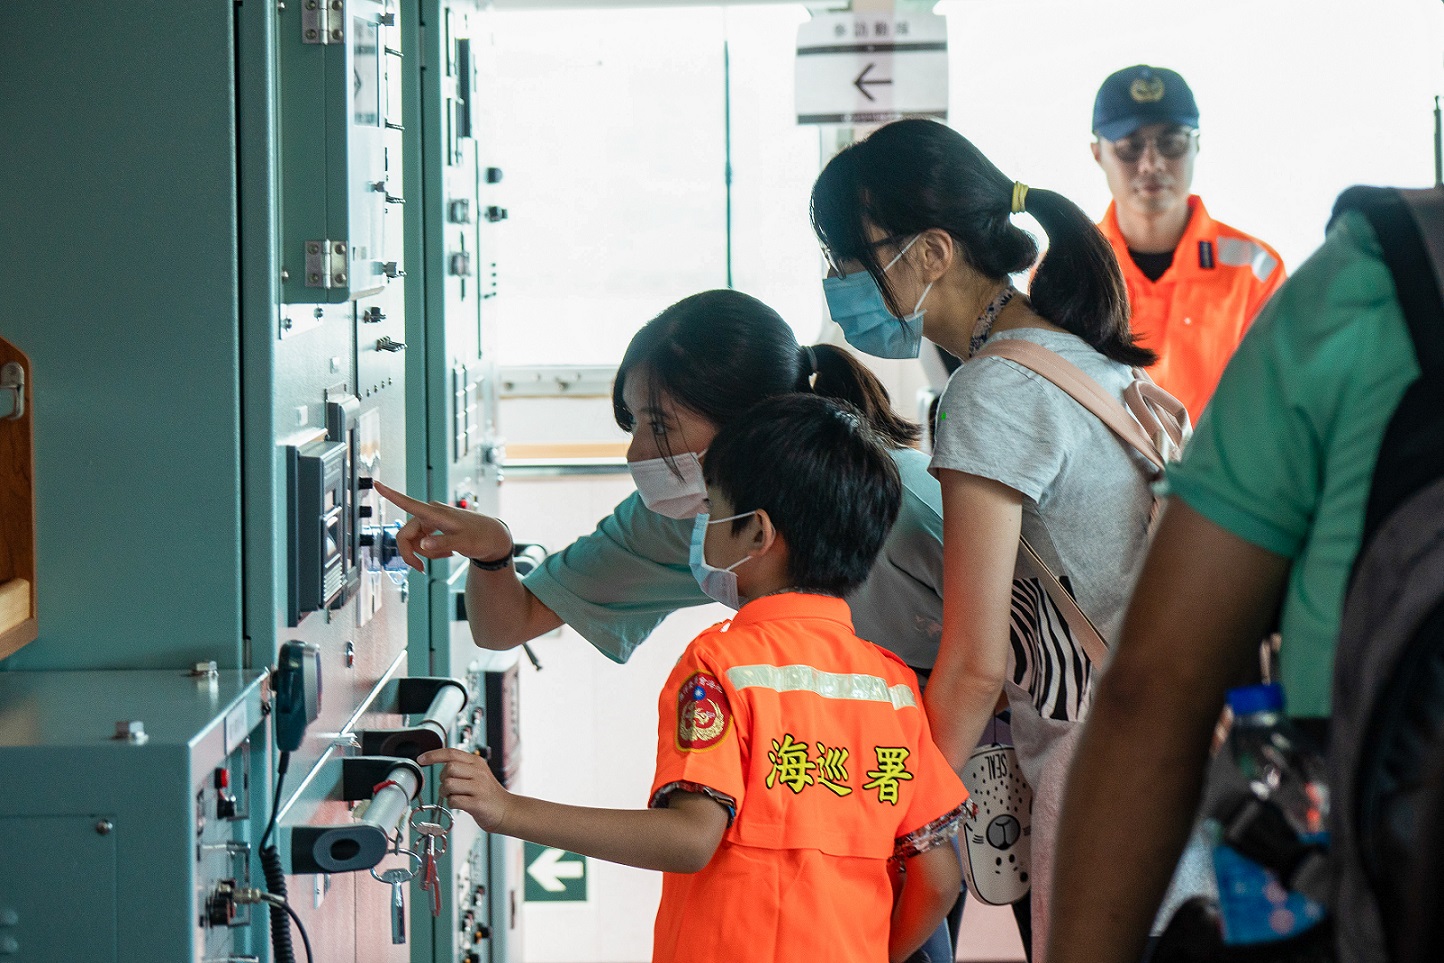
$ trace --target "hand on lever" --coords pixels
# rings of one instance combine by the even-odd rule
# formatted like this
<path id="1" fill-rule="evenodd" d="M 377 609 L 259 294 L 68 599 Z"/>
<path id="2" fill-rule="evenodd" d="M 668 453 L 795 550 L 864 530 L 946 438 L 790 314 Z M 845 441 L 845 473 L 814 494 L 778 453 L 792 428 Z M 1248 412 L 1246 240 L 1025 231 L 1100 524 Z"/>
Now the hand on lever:
<path id="1" fill-rule="evenodd" d="M 424 559 L 445 559 L 454 553 L 473 559 L 491 560 L 503 557 L 512 550 L 512 539 L 507 526 L 498 519 L 435 501 L 423 502 L 396 491 L 376 480 L 372 486 L 384 498 L 412 516 L 398 532 L 396 538 L 398 550 L 407 564 L 418 571 L 424 571 Z"/>
<path id="2" fill-rule="evenodd" d="M 425 752 L 415 760 L 421 765 L 444 764 L 438 785 L 438 798 L 446 798 L 449 808 L 461 810 L 471 815 L 481 829 L 490 832 L 498 832 L 505 815 L 510 795 L 499 783 L 492 773 L 488 762 L 477 755 L 453 748 Z"/>

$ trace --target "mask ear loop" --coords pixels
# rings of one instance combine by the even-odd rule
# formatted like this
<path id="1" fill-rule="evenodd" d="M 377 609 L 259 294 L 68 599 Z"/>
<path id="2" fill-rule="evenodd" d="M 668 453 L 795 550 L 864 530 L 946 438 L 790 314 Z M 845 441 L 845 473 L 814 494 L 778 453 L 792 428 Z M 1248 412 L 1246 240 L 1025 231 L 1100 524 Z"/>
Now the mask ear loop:
<path id="1" fill-rule="evenodd" d="M 899 251 L 897 255 L 882 269 L 884 274 L 903 257 L 906 253 L 917 241 L 921 236 L 921 232 L 912 237 Z"/>
<path id="2" fill-rule="evenodd" d="M 882 269 L 884 274 L 902 258 L 907 252 L 921 237 L 923 233 L 919 232 L 912 237 L 899 251 L 897 255 Z M 935 282 L 928 282 L 910 314 L 904 320 L 910 320 L 922 314 L 921 307 Z"/>
<path id="3" fill-rule="evenodd" d="M 913 318 L 923 315 L 922 306 L 928 294 L 933 286 L 934 282 L 929 282 L 925 287 L 923 292 L 915 305 L 913 312 L 908 317 Z"/>

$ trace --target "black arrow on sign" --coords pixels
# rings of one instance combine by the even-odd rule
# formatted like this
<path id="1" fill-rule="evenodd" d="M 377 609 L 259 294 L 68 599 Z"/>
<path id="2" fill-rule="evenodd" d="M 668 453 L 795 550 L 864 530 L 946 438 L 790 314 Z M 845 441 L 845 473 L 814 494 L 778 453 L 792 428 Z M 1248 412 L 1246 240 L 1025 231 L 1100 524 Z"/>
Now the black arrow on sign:
<path id="1" fill-rule="evenodd" d="M 869 72 L 875 67 L 875 63 L 869 63 L 854 81 L 854 86 L 870 101 L 875 101 L 875 97 L 867 89 L 867 85 L 890 85 L 894 82 L 890 79 L 868 79 Z"/>

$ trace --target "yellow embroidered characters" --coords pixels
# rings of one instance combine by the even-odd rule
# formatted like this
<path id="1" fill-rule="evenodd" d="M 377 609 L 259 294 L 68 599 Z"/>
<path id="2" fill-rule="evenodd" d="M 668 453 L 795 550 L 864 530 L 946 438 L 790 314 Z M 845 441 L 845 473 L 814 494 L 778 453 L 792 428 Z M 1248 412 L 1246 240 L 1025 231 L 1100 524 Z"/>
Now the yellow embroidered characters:
<path id="1" fill-rule="evenodd" d="M 896 805 L 898 801 L 901 781 L 914 779 L 913 775 L 905 766 L 910 750 L 904 747 L 875 747 L 878 768 L 864 773 L 871 780 L 863 785 L 864 790 L 877 789 L 878 801 Z"/>

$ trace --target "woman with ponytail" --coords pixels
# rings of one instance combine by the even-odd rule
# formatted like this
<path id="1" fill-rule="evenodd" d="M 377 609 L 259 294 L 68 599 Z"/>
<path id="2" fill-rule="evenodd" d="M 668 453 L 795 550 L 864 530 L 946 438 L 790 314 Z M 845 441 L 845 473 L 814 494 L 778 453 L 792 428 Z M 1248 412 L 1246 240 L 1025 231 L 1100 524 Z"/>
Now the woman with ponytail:
<path id="1" fill-rule="evenodd" d="M 1061 195 L 1015 183 L 960 134 L 937 122 L 907 119 L 881 128 L 831 159 L 813 187 L 813 227 L 833 268 L 823 285 L 831 313 L 853 346 L 880 357 L 916 357 L 923 335 L 963 360 L 940 401 L 932 468 L 942 484 L 944 510 L 944 602 L 941 646 L 924 696 L 934 738 L 960 773 L 1005 696 L 1020 764 L 1034 791 L 1031 880 L 1034 962 L 1045 943 L 1055 819 L 1076 725 L 1088 706 L 1090 679 L 1097 670 L 1036 578 L 1018 565 L 1020 537 L 1026 537 L 1106 639 L 1115 638 L 1144 552 L 1151 497 L 1143 464 L 1102 422 L 1052 383 L 1009 359 L 976 353 L 989 340 L 1021 339 L 1051 349 L 1121 399 L 1135 366 L 1149 366 L 1155 357 L 1131 336 L 1125 283 L 1109 244 L 1082 211 Z M 1033 268 L 1039 248 L 1011 218 L 1026 210 L 1048 234 L 1049 246 L 1025 296 L 1010 279 Z"/>
<path id="2" fill-rule="evenodd" d="M 706 511 L 701 461 L 716 432 L 762 400 L 794 392 L 808 392 L 850 404 L 891 450 L 903 484 L 903 507 L 862 587 L 847 595 L 859 636 L 887 647 L 916 669 L 928 670 L 936 652 L 941 616 L 941 505 L 938 485 L 928 472 L 928 459 L 911 445 L 919 435 L 918 427 L 894 414 L 882 383 L 846 351 L 828 344 L 802 348 L 781 316 L 760 301 L 736 291 L 716 290 L 687 297 L 644 325 L 630 342 L 614 381 L 613 403 L 616 422 L 633 436 L 626 457 L 637 488 L 593 532 L 554 554 L 523 579 L 510 568 L 512 540 L 502 521 L 451 506 L 424 503 L 377 485 L 383 495 L 414 516 L 398 534 L 398 548 L 412 567 L 456 553 L 472 559 L 466 593 L 470 629 L 478 646 L 497 650 L 515 647 L 566 623 L 612 660 L 623 664 L 668 613 L 709 602 L 688 562 L 696 514 Z"/>

